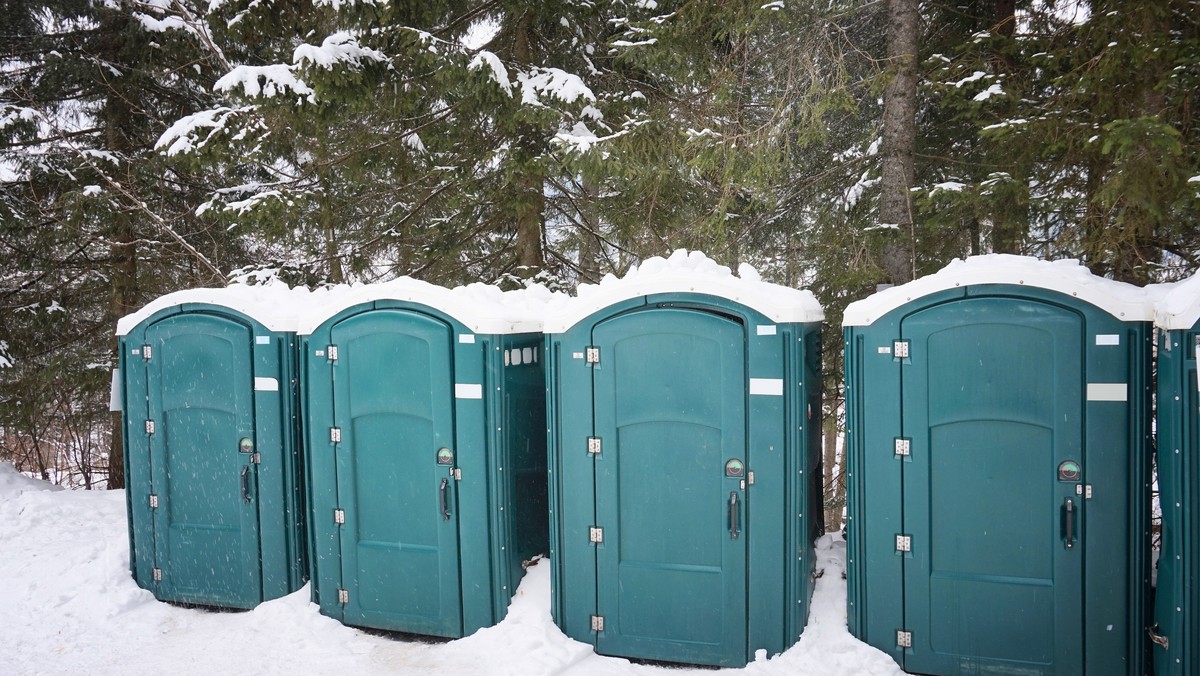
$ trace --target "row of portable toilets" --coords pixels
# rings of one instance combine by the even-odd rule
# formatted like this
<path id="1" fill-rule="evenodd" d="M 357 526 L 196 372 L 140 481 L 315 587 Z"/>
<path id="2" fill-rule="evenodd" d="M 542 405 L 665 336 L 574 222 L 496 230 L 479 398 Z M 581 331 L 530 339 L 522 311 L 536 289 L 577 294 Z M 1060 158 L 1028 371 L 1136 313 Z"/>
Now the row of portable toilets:
<path id="1" fill-rule="evenodd" d="M 739 667 L 759 651 L 778 654 L 800 639 L 816 575 L 814 543 L 822 528 L 820 307 L 810 293 L 761 282 L 750 270 L 738 277 L 699 254 L 679 252 L 567 297 L 537 288 L 508 292 L 477 285 L 450 290 L 410 280 L 313 292 L 270 286 L 185 291 L 165 296 L 119 323 L 132 576 L 163 601 L 243 609 L 299 589 L 308 578 L 321 612 L 352 626 L 457 638 L 501 621 L 527 561 L 548 552 L 555 624 L 604 655 Z M 930 674 L 1144 674 L 1153 666 L 1160 676 L 1200 673 L 1197 512 L 1200 483 L 1196 360 L 1200 353 L 1200 278 L 1152 293 L 1092 276 L 1078 264 L 989 255 L 956 262 L 942 271 L 851 305 L 845 312 L 848 624 L 853 635 L 889 654 L 907 671 Z M 1151 369 L 1158 297 L 1158 467 L 1164 523 L 1155 600 L 1150 582 Z"/>

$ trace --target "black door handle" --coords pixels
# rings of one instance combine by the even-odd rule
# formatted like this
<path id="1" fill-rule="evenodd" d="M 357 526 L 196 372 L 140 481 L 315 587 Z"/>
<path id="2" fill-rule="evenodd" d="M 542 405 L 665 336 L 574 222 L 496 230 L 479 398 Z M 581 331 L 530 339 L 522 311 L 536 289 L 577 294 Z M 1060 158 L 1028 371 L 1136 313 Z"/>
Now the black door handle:
<path id="1" fill-rule="evenodd" d="M 442 479 L 439 489 L 440 509 L 444 520 L 450 520 L 451 516 L 448 507 L 447 497 L 448 479 Z"/>
<path id="2" fill-rule="evenodd" d="M 731 539 L 737 539 L 739 535 L 739 506 L 738 493 L 735 491 L 731 493 L 729 507 L 730 520 L 729 527 Z"/>
<path id="3" fill-rule="evenodd" d="M 240 475 L 241 479 L 242 496 L 245 504 L 249 504 L 251 502 L 251 498 L 249 490 L 249 475 L 250 465 L 243 465 Z"/>
<path id="4" fill-rule="evenodd" d="M 1066 537 L 1065 548 L 1072 549 L 1074 545 L 1074 527 L 1075 515 L 1074 502 L 1072 498 L 1067 498 L 1064 505 L 1064 514 Z"/>

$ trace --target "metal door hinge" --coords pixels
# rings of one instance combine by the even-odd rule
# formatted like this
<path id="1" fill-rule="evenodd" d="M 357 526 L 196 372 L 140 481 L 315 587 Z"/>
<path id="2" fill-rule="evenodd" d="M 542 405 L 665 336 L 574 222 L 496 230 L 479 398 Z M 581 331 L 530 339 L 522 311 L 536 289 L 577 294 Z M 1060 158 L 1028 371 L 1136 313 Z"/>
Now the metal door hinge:
<path id="1" fill-rule="evenodd" d="M 589 541 L 594 544 L 603 543 L 604 537 L 603 528 L 597 527 L 589 527 Z"/>
<path id="2" fill-rule="evenodd" d="M 152 356 L 152 346 L 148 344 L 142 346 L 142 354 L 143 360 L 147 361 L 151 360 Z"/>
<path id="3" fill-rule="evenodd" d="M 604 624 L 605 620 L 603 616 L 595 615 L 590 616 L 591 626 L 591 630 L 595 632 L 600 632 L 604 631 Z"/>
<path id="4" fill-rule="evenodd" d="M 585 362 L 588 364 L 598 364 L 600 361 L 600 347 L 588 346 L 585 351 Z"/>
<path id="5" fill-rule="evenodd" d="M 338 603 L 342 605 L 348 604 L 349 600 L 349 593 L 347 589 L 338 589 Z"/>
<path id="6" fill-rule="evenodd" d="M 896 456 L 905 457 L 910 457 L 911 453 L 911 440 L 904 438 L 895 438 L 894 443 L 894 452 Z"/>
<path id="7" fill-rule="evenodd" d="M 751 486 L 755 484 L 755 473 L 752 471 L 748 471 L 746 480 L 747 484 Z"/>
<path id="8" fill-rule="evenodd" d="M 327 361 L 332 362 L 336 362 L 338 359 L 338 345 L 328 345 L 326 351 Z"/>
<path id="9" fill-rule="evenodd" d="M 159 505 L 158 496 L 154 494 L 149 494 L 149 507 L 152 509 L 156 509 Z"/>
<path id="10" fill-rule="evenodd" d="M 156 567 L 152 569 L 152 574 L 153 580 L 157 582 L 162 581 L 163 577 L 163 573 L 162 569 Z"/>
<path id="11" fill-rule="evenodd" d="M 912 535 L 898 534 L 895 537 L 895 550 L 898 552 L 911 552 L 912 548 Z"/>
<path id="12" fill-rule="evenodd" d="M 334 523 L 340 525 L 345 524 L 345 514 L 344 510 L 339 508 L 334 508 Z"/>
<path id="13" fill-rule="evenodd" d="M 893 357 L 896 359 L 905 359 L 910 357 L 910 344 L 907 339 L 893 340 Z"/>
<path id="14" fill-rule="evenodd" d="M 249 462 L 252 464 L 261 464 L 261 454 L 256 452 L 250 455 Z"/>
<path id="15" fill-rule="evenodd" d="M 1082 496 L 1086 499 L 1090 500 L 1093 496 L 1093 489 L 1092 485 L 1088 484 L 1080 484 L 1076 486 L 1076 494 Z"/>
<path id="16" fill-rule="evenodd" d="M 330 427 L 330 443 L 340 443 L 342 440 L 342 436 L 340 428 L 336 427 Z"/>
<path id="17" fill-rule="evenodd" d="M 902 648 L 912 648 L 912 632 L 904 630 L 897 630 L 896 635 L 896 646 Z"/>
<path id="18" fill-rule="evenodd" d="M 145 433 L 148 435 L 153 435 L 155 432 L 155 422 L 152 420 L 145 420 Z"/>
<path id="19" fill-rule="evenodd" d="M 598 437 L 588 437 L 587 442 L 587 451 L 589 455 L 599 455 L 601 452 L 601 439 Z"/>
<path id="20" fill-rule="evenodd" d="M 456 481 L 461 481 L 462 477 L 462 472 L 461 468 L 454 468 L 450 471 L 453 477 Z"/>

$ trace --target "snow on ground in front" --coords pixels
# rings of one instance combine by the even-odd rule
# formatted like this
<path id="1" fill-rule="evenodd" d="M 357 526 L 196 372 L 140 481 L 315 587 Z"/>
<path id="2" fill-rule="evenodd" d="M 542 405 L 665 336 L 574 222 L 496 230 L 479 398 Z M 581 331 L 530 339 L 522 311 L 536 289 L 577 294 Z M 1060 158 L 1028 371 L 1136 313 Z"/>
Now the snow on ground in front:
<path id="1" fill-rule="evenodd" d="M 248 612 L 219 613 L 178 607 L 156 601 L 150 593 L 137 587 L 129 575 L 124 496 L 122 491 L 51 491 L 48 484 L 18 476 L 7 463 L 0 463 L 0 625 L 3 629 L 0 675 L 66 674 L 334 674 L 341 676 L 382 674 L 635 676 L 743 673 L 758 676 L 902 674 L 890 657 L 850 637 L 845 622 L 844 543 L 836 536 L 824 536 L 818 544 L 818 565 L 825 570 L 817 584 L 810 620 L 798 644 L 781 655 L 752 662 L 744 670 L 670 669 L 596 655 L 589 645 L 568 639 L 551 621 L 549 569 L 545 564 L 530 567 L 502 623 L 454 642 L 424 643 L 364 633 L 321 615 L 309 600 L 309 587 Z"/>

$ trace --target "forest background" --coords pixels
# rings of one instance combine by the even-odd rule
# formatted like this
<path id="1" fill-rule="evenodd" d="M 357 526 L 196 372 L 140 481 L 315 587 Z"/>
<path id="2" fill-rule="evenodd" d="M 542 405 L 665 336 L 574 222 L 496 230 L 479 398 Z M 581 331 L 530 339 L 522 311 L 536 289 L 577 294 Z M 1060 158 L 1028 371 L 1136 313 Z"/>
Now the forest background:
<path id="1" fill-rule="evenodd" d="M 701 250 L 725 265 L 754 264 L 768 281 L 812 289 L 828 313 L 825 341 L 827 524 L 839 528 L 844 496 L 835 444 L 841 419 L 840 320 L 846 303 L 938 269 L 954 257 L 995 252 L 1081 260 L 1096 274 L 1136 284 L 1179 280 L 1200 268 L 1200 0 L 755 0 L 420 0 L 6 0 L 0 15 L 0 459 L 56 483 L 83 488 L 122 488 L 120 424 L 108 408 L 116 319 L 175 289 L 277 279 L 310 286 L 411 276 L 447 286 L 485 280 L 512 288 L 536 281 L 565 291 L 681 247 Z"/>

